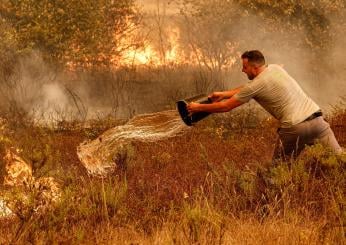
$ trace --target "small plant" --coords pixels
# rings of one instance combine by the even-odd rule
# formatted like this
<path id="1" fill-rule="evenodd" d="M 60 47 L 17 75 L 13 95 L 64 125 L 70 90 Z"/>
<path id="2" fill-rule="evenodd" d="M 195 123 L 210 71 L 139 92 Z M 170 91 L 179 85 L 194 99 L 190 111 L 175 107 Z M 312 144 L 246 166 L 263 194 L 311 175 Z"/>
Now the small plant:
<path id="1" fill-rule="evenodd" d="M 198 197 L 192 204 L 185 203 L 183 210 L 182 225 L 183 225 L 184 233 L 190 244 L 191 243 L 204 243 L 202 244 L 213 243 L 222 244 L 225 230 L 224 229 L 225 227 L 223 215 L 215 210 L 214 208 L 209 205 L 207 200 L 202 197 Z"/>

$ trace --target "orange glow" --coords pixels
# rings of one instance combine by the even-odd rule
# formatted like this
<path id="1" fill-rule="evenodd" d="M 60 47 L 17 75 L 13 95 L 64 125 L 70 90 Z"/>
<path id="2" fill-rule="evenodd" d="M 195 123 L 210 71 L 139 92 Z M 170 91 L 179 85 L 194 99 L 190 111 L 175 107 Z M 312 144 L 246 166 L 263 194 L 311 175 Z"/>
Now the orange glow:
<path id="1" fill-rule="evenodd" d="M 122 58 L 121 63 L 123 65 L 136 65 L 155 64 L 161 64 L 160 60 L 157 53 L 153 48 L 153 47 L 149 45 L 142 50 L 138 49 L 136 50 L 132 49 L 125 52 Z"/>
<path id="2" fill-rule="evenodd" d="M 186 59 L 185 54 L 179 43 L 180 33 L 179 28 L 173 28 L 169 33 L 164 45 L 160 48 L 153 47 L 155 46 L 151 44 L 144 45 L 146 46 L 141 49 L 133 49 L 126 51 L 123 55 L 120 63 L 123 65 L 143 65 L 160 66 L 169 64 L 173 64 L 192 63 L 189 59 Z"/>
<path id="3" fill-rule="evenodd" d="M 110 64 L 114 67 L 125 66 L 146 66 L 157 67 L 171 65 L 207 66 L 210 68 L 220 67 L 218 56 L 209 56 L 203 53 L 202 50 L 195 46 L 191 46 L 188 44 L 182 45 L 180 38 L 180 30 L 177 26 L 172 28 L 168 28 L 168 32 L 164 33 L 160 43 L 158 45 L 158 40 L 151 42 L 147 40 L 143 47 L 137 48 L 129 48 L 133 43 L 133 37 L 129 36 L 121 41 L 120 49 L 121 56 L 116 55 L 110 60 Z M 235 64 L 237 56 L 229 58 L 226 63 L 220 64 L 222 68 L 232 67 Z M 66 65 L 71 70 L 75 70 L 78 64 L 69 61 Z M 235 52 L 233 44 L 229 43 L 226 49 L 231 52 Z M 92 66 L 93 62 L 88 63 L 86 58 L 84 66 Z M 79 49 L 79 45 L 70 47 L 78 52 Z M 101 55 L 98 60 L 102 62 L 103 57 Z"/>

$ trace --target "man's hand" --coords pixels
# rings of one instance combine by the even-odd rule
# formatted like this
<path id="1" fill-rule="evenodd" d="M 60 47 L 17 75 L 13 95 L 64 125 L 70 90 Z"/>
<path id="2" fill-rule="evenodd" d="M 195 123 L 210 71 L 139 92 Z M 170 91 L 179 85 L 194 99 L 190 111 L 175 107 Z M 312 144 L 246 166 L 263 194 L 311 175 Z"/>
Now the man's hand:
<path id="1" fill-rule="evenodd" d="M 207 97 L 213 102 L 218 102 L 224 99 L 225 97 L 223 92 L 214 92 Z"/>
<path id="2" fill-rule="evenodd" d="M 187 109 L 189 113 L 190 117 L 193 113 L 200 111 L 199 109 L 200 107 L 200 105 L 201 104 L 192 102 L 187 105 Z"/>
<path id="3" fill-rule="evenodd" d="M 243 104 L 243 102 L 238 101 L 233 97 L 232 97 L 228 99 L 220 102 L 218 102 L 207 104 L 201 104 L 192 102 L 187 105 L 187 109 L 190 115 L 197 112 L 206 112 L 210 113 L 221 112 L 226 112 L 231 110 Z"/>

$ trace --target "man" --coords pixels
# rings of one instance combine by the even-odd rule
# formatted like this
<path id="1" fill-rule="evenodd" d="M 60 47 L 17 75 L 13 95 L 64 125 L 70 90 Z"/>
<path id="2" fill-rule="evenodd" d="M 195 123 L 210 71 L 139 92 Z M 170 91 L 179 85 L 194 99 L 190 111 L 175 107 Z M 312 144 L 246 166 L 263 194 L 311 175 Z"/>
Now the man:
<path id="1" fill-rule="evenodd" d="M 243 66 L 242 71 L 247 75 L 250 82 L 244 86 L 228 91 L 212 93 L 209 97 L 214 103 L 208 104 L 189 103 L 187 107 L 189 113 L 193 113 L 203 111 L 212 113 L 229 111 L 252 99 L 254 99 L 273 116 L 280 121 L 280 127 L 278 130 L 279 138 L 274 151 L 273 161 L 284 160 L 288 157 L 296 157 L 303 149 L 307 145 L 312 145 L 317 141 L 333 150 L 337 153 L 341 153 L 342 151 L 328 123 L 323 119 L 321 109 L 312 99 L 307 96 L 295 80 L 279 65 L 265 65 L 265 59 L 262 53 L 257 50 L 252 50 L 244 53 L 241 57 Z"/>

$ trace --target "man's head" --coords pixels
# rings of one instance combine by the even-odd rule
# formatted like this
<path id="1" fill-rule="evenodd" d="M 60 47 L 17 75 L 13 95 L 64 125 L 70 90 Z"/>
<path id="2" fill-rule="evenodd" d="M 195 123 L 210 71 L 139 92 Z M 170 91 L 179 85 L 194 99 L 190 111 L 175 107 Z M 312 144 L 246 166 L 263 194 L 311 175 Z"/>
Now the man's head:
<path id="1" fill-rule="evenodd" d="M 242 71 L 247 74 L 249 80 L 253 80 L 261 71 L 262 73 L 265 63 L 265 59 L 263 55 L 260 51 L 256 50 L 250 50 L 252 51 L 247 51 L 243 53 L 241 57 L 242 59 L 243 66 Z"/>

